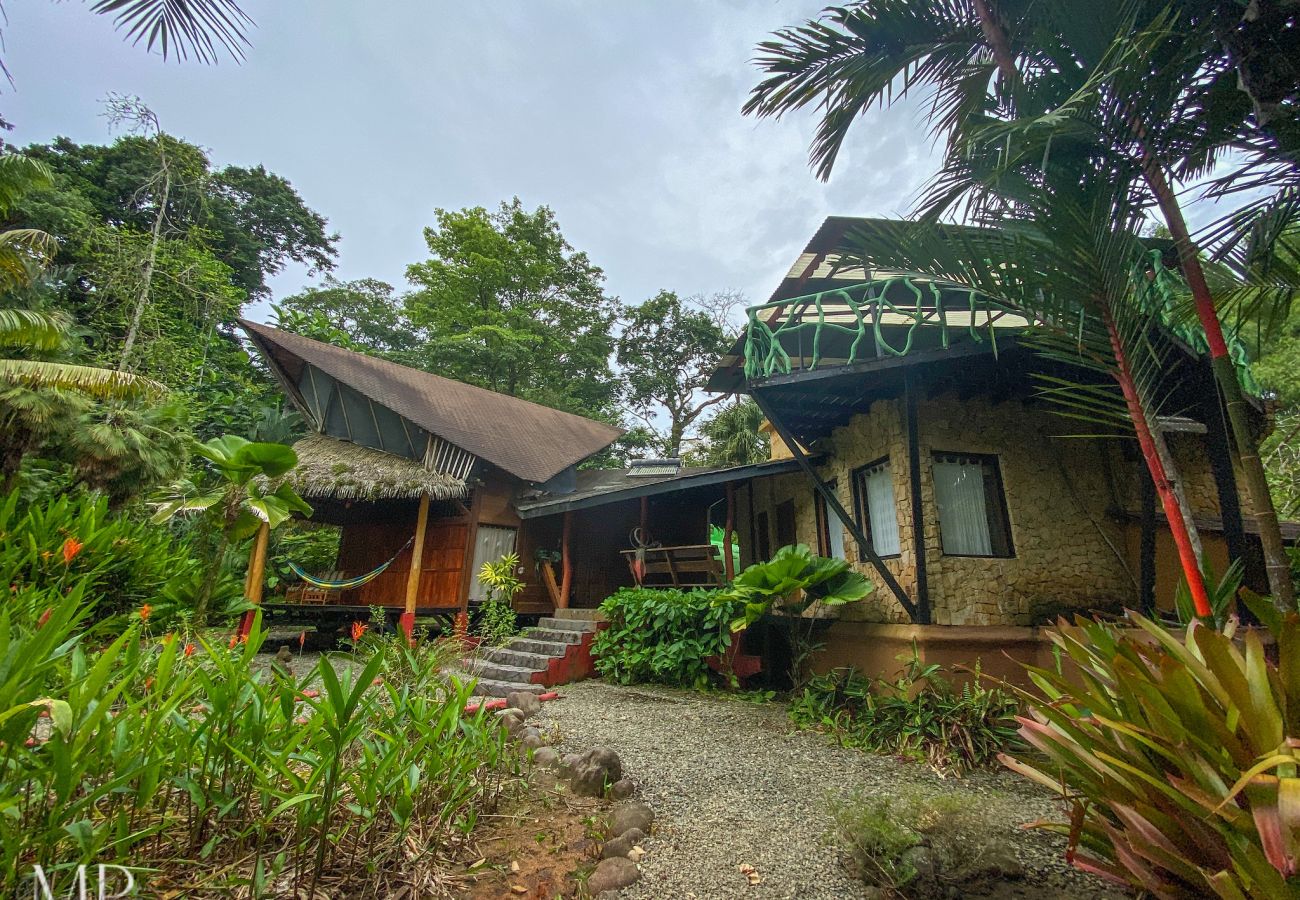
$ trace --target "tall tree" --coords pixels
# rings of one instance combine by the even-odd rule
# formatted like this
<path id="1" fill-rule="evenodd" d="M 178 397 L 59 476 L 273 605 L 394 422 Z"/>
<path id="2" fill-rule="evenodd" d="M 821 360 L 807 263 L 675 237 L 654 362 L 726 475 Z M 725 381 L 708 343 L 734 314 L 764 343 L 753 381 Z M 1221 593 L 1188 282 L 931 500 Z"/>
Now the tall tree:
<path id="1" fill-rule="evenodd" d="M 1209 23 L 1218 6 L 1206 3 L 1180 4 L 1177 27 L 1171 27 L 1171 8 L 1163 2 L 1094 4 L 1086 17 L 1066 2 L 1029 3 L 1018 0 L 916 3 L 869 0 L 830 13 L 830 19 L 784 30 L 760 48 L 760 65 L 769 73 L 747 102 L 745 111 L 770 116 L 815 103 L 823 110 L 812 153 L 819 175 L 826 178 L 856 116 L 877 103 L 889 103 L 918 91 L 933 92 L 930 119 L 937 133 L 948 139 L 947 159 L 961 161 L 973 144 L 1002 138 L 1009 153 L 1017 140 L 1031 134 L 1046 170 L 1053 140 L 1091 145 L 1090 164 L 1132 184 L 1133 202 L 1154 204 L 1170 227 L 1233 429 L 1234 445 L 1263 542 L 1271 589 L 1280 606 L 1295 605 L 1277 520 L 1227 339 L 1220 324 L 1198 249 L 1187 230 L 1176 186 L 1179 176 L 1195 176 L 1239 139 L 1252 105 L 1235 87 L 1236 73 Z M 968 184 L 940 179 L 934 185 L 925 210 L 934 217 L 957 204 L 969 214 L 988 217 L 1004 212 L 968 195 Z"/>
<path id="2" fill-rule="evenodd" d="M 352 349 L 375 354 L 396 354 L 414 349 L 416 341 L 414 330 L 405 317 L 401 298 L 395 295 L 393 286 L 377 279 L 368 278 L 342 282 L 328 275 L 320 286 L 307 288 L 278 302 L 275 306 L 277 326 L 309 337 Z"/>
<path id="3" fill-rule="evenodd" d="M 608 361 L 614 349 L 613 326 L 618 303 L 603 292 L 604 273 L 565 240 L 551 210 L 543 205 L 529 212 L 517 198 L 491 212 L 479 206 L 458 211 L 436 210 L 437 225 L 424 231 L 431 258 L 407 268 L 412 290 L 405 298 L 405 310 L 412 323 L 425 331 L 426 341 L 408 360 L 432 372 L 580 414 L 613 417 L 619 388 Z"/>
<path id="4" fill-rule="evenodd" d="M 663 453 L 670 457 L 679 457 L 686 432 L 705 410 L 725 399 L 726 395 L 703 397 L 701 392 L 720 355 L 727 350 L 732 338 L 709 314 L 682 301 L 676 293 L 666 290 L 625 312 L 622 334 L 617 344 L 617 361 L 627 385 L 626 398 L 632 410 L 650 426 L 655 428 L 659 414 L 667 416 L 667 429 L 658 429 Z"/>
<path id="5" fill-rule="evenodd" d="M 763 414 L 751 398 L 737 399 L 722 406 L 699 427 L 700 440 L 693 445 L 686 456 L 691 465 L 710 466 L 728 466 L 749 465 L 767 460 L 770 455 L 770 440 L 759 430 L 764 421 Z"/>

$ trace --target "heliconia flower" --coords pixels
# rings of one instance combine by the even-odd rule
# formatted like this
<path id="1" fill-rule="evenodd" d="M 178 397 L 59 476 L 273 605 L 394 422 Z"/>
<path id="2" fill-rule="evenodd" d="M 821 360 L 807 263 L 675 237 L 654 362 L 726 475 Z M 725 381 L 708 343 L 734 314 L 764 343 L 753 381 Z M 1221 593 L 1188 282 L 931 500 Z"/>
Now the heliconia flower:
<path id="1" fill-rule="evenodd" d="M 147 621 L 152 611 L 152 606 L 147 603 L 143 603 L 139 610 L 139 615 L 142 622 Z"/>
<path id="2" fill-rule="evenodd" d="M 229 643 L 229 649 L 234 649 L 238 641 L 238 634 L 232 634 Z"/>
<path id="3" fill-rule="evenodd" d="M 62 553 L 65 565 L 70 564 L 81 551 L 85 545 L 74 537 L 69 537 L 65 541 L 62 547 Z"/>
<path id="4" fill-rule="evenodd" d="M 238 633 L 238 642 L 241 644 L 247 644 L 249 638 L 249 634 L 245 632 Z"/>
<path id="5" fill-rule="evenodd" d="M 351 635 L 354 642 L 359 641 L 364 634 L 368 629 L 367 624 L 359 621 L 352 622 L 351 631 Z"/>
<path id="6" fill-rule="evenodd" d="M 299 646 L 301 651 L 305 643 L 306 635 L 305 629 L 304 631 L 300 632 L 298 639 Z"/>
<path id="7" fill-rule="evenodd" d="M 49 619 L 52 613 L 52 608 L 46 608 L 40 616 L 37 623 L 38 627 L 43 627 Z"/>
<path id="8" fill-rule="evenodd" d="M 193 655 L 196 650 L 196 646 L 192 643 L 187 643 L 184 648 L 184 656 L 189 657 Z"/>

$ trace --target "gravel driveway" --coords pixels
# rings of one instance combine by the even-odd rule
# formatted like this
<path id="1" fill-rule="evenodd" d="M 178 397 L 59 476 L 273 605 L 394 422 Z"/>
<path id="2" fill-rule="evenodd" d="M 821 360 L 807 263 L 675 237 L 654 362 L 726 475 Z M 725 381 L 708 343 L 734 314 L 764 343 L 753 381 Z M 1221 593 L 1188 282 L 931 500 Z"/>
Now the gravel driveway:
<path id="1" fill-rule="evenodd" d="M 642 864 L 643 878 L 618 896 L 628 898 L 727 900 L 734 898 L 843 898 L 863 895 L 863 886 L 847 874 L 826 837 L 831 827 L 828 802 L 860 790 L 869 794 L 915 792 L 918 787 L 961 790 L 987 812 L 989 827 L 1007 833 L 1028 873 L 1025 881 L 997 896 L 1097 900 L 1122 896 L 1068 867 L 1062 859 L 1062 840 L 1046 833 L 1020 831 L 1018 825 L 1040 817 L 1060 817 L 1052 797 L 1008 772 L 979 773 L 961 780 L 940 779 L 923 766 L 837 747 L 826 736 L 791 731 L 782 702 L 752 703 L 656 687 L 627 688 L 589 680 L 561 688 L 562 700 L 543 705 L 543 723 L 557 729 L 565 753 L 601 744 L 615 749 L 658 818 Z M 762 881 L 752 887 L 737 867 L 753 865 Z"/>

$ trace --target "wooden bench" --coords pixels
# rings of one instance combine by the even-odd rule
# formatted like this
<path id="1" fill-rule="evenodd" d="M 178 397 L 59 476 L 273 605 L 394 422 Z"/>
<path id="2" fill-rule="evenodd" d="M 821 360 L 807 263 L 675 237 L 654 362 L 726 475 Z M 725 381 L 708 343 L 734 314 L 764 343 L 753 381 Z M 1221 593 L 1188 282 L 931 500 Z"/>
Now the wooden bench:
<path id="1" fill-rule="evenodd" d="M 637 584 L 679 587 L 723 587 L 726 582 L 722 558 L 717 546 L 712 544 L 646 548 L 643 552 L 644 570 Z M 623 554 L 634 577 L 637 578 L 636 565 L 638 550 L 623 550 Z"/>
<path id="2" fill-rule="evenodd" d="M 342 595 L 340 589 L 322 588 L 303 582 L 290 585 L 286 588 L 285 598 L 287 603 L 303 605 L 315 605 L 336 604 Z M 321 576 L 321 580 L 328 581 L 336 581 L 343 579 L 343 573 L 339 571 L 330 571 Z"/>

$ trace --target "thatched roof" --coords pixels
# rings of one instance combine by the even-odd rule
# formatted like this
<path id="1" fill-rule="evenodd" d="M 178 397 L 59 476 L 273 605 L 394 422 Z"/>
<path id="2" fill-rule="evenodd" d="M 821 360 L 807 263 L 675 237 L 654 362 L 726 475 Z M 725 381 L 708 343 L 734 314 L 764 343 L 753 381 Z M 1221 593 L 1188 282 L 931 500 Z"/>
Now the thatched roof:
<path id="1" fill-rule="evenodd" d="M 301 496 L 345 500 L 414 499 L 427 492 L 434 500 L 466 497 L 467 489 L 465 482 L 446 474 L 430 472 L 414 460 L 318 434 L 313 434 L 294 444 L 299 464 L 284 478 Z"/>

